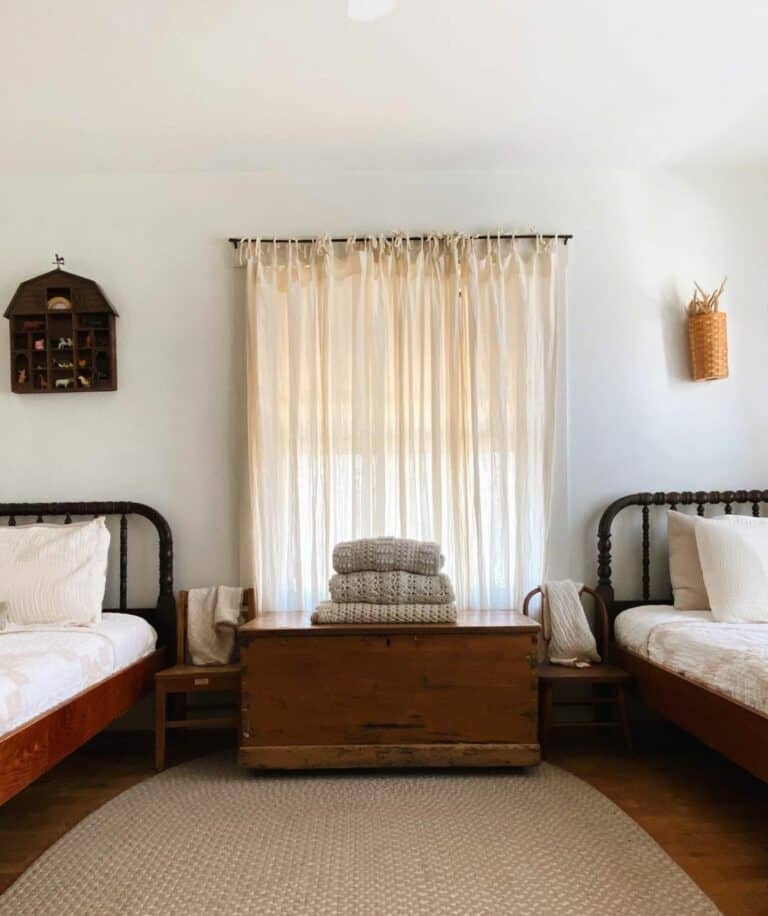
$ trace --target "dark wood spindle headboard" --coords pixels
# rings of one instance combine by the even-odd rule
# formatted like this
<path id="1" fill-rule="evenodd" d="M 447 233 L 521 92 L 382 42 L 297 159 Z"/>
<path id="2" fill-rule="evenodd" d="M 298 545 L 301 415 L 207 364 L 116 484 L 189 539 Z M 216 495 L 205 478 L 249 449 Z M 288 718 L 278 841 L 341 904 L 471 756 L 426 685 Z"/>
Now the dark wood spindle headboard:
<path id="1" fill-rule="evenodd" d="M 760 516 L 760 505 L 768 502 L 768 490 L 752 490 L 698 491 L 637 493 L 615 500 L 604 511 L 598 524 L 598 580 L 597 591 L 605 602 L 611 621 L 624 609 L 643 604 L 672 604 L 673 597 L 651 598 L 651 530 L 650 517 L 651 507 L 662 507 L 676 509 L 681 506 L 695 505 L 699 516 L 704 516 L 706 505 L 723 505 L 725 514 L 731 514 L 734 505 L 751 504 L 752 516 Z M 630 507 L 640 507 L 642 522 L 640 567 L 642 594 L 640 598 L 616 600 L 612 580 L 612 525 L 619 512 Z"/>
<path id="2" fill-rule="evenodd" d="M 173 541 L 170 526 L 164 517 L 155 509 L 142 503 L 128 502 L 60 502 L 56 503 L 0 503 L 0 518 L 7 518 L 9 527 L 16 525 L 17 518 L 34 518 L 39 524 L 47 518 L 64 518 L 64 524 L 71 524 L 73 517 L 119 516 L 119 608 L 113 609 L 143 617 L 150 622 L 158 632 L 159 646 L 165 648 L 170 658 L 175 650 L 176 613 L 173 592 Z M 151 609 L 128 608 L 127 575 L 128 549 L 128 515 L 136 515 L 147 519 L 154 527 L 158 536 L 158 551 L 159 589 L 156 607 Z"/>

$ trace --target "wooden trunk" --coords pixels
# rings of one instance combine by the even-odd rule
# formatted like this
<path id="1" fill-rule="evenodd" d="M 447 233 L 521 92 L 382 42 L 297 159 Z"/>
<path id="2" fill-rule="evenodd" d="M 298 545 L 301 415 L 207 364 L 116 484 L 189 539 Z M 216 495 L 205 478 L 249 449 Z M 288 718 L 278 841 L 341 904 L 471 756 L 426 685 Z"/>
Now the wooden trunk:
<path id="1" fill-rule="evenodd" d="M 513 612 L 463 614 L 456 625 L 347 625 L 313 626 L 300 614 L 262 615 L 241 628 L 243 675 L 240 762 L 249 767 L 283 769 L 400 766 L 525 766 L 539 763 L 536 663 L 537 624 Z"/>

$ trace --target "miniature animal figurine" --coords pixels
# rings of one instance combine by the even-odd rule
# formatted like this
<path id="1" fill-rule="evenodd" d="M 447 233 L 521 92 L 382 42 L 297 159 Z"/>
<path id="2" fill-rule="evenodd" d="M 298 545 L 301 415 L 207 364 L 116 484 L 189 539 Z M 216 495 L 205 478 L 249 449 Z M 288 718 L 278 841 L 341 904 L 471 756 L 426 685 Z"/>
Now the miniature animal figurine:
<path id="1" fill-rule="evenodd" d="M 88 360 L 86 359 L 81 358 L 77 360 L 77 364 L 78 368 L 86 368 L 88 365 Z"/>
<path id="2" fill-rule="evenodd" d="M 34 349 L 37 351 L 45 351 L 45 340 L 41 338 L 34 341 Z"/>
<path id="3" fill-rule="evenodd" d="M 80 375 L 77 377 L 79 384 L 80 382 L 81 387 L 86 388 L 91 388 L 91 381 L 84 376 Z"/>
<path id="4" fill-rule="evenodd" d="M 55 379 L 55 388 L 67 389 L 72 386 L 74 386 L 74 380 L 70 378 L 65 378 L 61 379 Z"/>
<path id="5" fill-rule="evenodd" d="M 74 363 L 70 360 L 57 360 L 54 364 L 55 368 L 65 369 L 69 369 L 74 368 Z"/>
<path id="6" fill-rule="evenodd" d="M 67 338 L 61 337 L 58 342 L 57 349 L 62 350 L 67 349 L 71 349 L 73 345 L 72 338 Z"/>
<path id="7" fill-rule="evenodd" d="M 27 370 L 22 368 L 18 371 L 17 376 L 17 384 L 25 384 L 27 380 Z"/>

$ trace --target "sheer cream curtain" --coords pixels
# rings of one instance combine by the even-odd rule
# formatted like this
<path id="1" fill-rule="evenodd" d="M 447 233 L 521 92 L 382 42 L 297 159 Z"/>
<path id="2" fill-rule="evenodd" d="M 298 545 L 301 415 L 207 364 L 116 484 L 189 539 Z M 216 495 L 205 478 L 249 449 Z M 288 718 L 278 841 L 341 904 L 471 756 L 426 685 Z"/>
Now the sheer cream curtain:
<path id="1" fill-rule="evenodd" d="M 246 526 L 252 567 L 245 572 L 255 584 L 259 610 L 310 609 L 326 595 L 332 549 L 337 541 L 366 536 L 397 535 L 440 541 L 462 608 L 505 608 L 519 606 L 524 591 L 540 581 L 545 566 L 553 482 L 558 353 L 564 287 L 566 247 L 558 240 L 529 242 L 458 235 L 417 240 L 370 238 L 338 243 L 323 238 L 311 243 L 242 241 L 239 252 L 247 267 L 247 382 L 249 503 Z"/>

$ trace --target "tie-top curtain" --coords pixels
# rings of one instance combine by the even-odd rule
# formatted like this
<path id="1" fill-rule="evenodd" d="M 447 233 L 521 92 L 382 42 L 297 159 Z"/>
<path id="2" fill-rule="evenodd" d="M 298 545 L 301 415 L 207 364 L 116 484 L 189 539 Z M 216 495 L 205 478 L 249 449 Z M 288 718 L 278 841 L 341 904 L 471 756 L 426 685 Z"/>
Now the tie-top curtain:
<path id="1" fill-rule="evenodd" d="M 564 293 L 565 251 L 563 242 L 458 236 L 439 237 L 300 242 L 241 242 L 240 253 L 247 266 L 248 539 L 253 567 L 244 571 L 255 584 L 259 610 L 310 609 L 327 595 L 332 549 L 338 541 L 385 534 L 440 542 L 461 608 L 517 608 L 525 591 L 540 581 L 546 560 L 552 481 L 560 317 Z"/>

